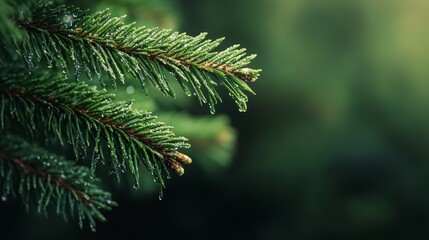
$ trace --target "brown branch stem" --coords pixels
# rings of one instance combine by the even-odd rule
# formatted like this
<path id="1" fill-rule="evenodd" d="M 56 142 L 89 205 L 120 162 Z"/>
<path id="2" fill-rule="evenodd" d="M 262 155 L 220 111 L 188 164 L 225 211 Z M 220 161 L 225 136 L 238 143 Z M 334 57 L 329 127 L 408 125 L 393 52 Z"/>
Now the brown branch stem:
<path id="1" fill-rule="evenodd" d="M 181 156 L 187 156 L 177 151 L 167 151 L 157 146 L 157 143 L 146 139 L 148 136 L 144 134 L 140 134 L 135 132 L 131 129 L 117 123 L 108 117 L 97 114 L 91 112 L 87 109 L 83 109 L 76 106 L 72 104 L 68 106 L 76 115 L 85 115 L 90 118 L 95 118 L 100 122 L 126 134 L 127 135 L 143 143 L 148 146 L 152 149 L 168 159 L 169 155 L 175 155 L 179 159 L 185 158 Z M 49 103 L 53 106 L 59 106 L 63 104 L 58 100 L 52 97 L 43 97 L 37 96 L 33 94 L 28 94 L 21 91 L 17 89 L 0 89 L 0 93 L 4 93 L 15 96 L 18 96 L 36 101 L 40 103 L 45 104 Z"/>
<path id="2" fill-rule="evenodd" d="M 40 167 L 36 166 L 37 165 L 32 164 L 25 160 L 14 156 L 8 152 L 0 149 L 0 155 L 3 159 L 7 161 L 16 167 L 21 169 L 29 173 L 44 178 L 47 182 L 49 178 L 49 180 L 62 188 L 66 189 L 66 190 L 74 193 L 78 200 L 84 204 L 89 207 L 93 207 L 92 201 L 88 195 L 82 191 L 75 188 L 63 178 L 59 176 L 51 175 L 46 171 Z"/>
<path id="3" fill-rule="evenodd" d="M 177 55 L 170 55 L 166 53 L 152 52 L 147 55 L 137 54 L 143 49 L 139 48 L 133 49 L 134 48 L 124 47 L 121 43 L 116 42 L 112 39 L 107 39 L 112 41 L 110 44 L 99 40 L 96 34 L 93 34 L 85 31 L 81 28 L 77 28 L 73 30 L 66 31 L 63 29 L 50 28 L 48 25 L 37 25 L 32 22 L 26 21 L 16 21 L 19 25 L 28 30 L 34 29 L 39 30 L 41 29 L 46 31 L 51 34 L 55 34 L 63 36 L 70 38 L 70 36 L 79 37 L 85 39 L 87 44 L 91 44 L 95 43 L 101 46 L 110 50 L 116 50 L 135 57 L 144 57 L 148 58 L 152 60 L 162 59 L 162 61 L 166 61 L 171 62 L 170 58 L 178 61 L 182 64 L 188 67 L 197 66 L 201 69 L 207 69 L 209 68 L 218 70 L 234 76 L 244 81 L 250 82 L 254 81 L 253 77 L 248 73 L 249 68 L 236 69 L 235 71 L 232 66 L 219 64 L 220 63 L 212 63 L 208 62 L 196 63 L 194 62 L 194 58 L 187 59 L 183 58 L 178 58 Z"/>

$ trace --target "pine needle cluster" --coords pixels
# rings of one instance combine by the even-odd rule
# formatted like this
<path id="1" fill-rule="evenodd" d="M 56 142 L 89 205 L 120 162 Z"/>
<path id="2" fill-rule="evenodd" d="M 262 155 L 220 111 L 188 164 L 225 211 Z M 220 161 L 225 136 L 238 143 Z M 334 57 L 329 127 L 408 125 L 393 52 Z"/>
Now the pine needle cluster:
<path id="1" fill-rule="evenodd" d="M 175 80 L 187 96 L 195 96 L 201 105 L 208 103 L 211 112 L 215 113 L 215 104 L 222 102 L 220 90 L 226 91 L 235 101 L 240 111 L 247 111 L 248 94 L 255 94 L 247 84 L 258 79 L 260 71 L 246 67 L 256 55 L 247 55 L 246 50 L 235 45 L 220 51 L 215 50 L 224 39 L 211 40 L 203 33 L 195 37 L 169 30 L 142 27 L 125 23 L 125 17 L 112 17 L 107 10 L 93 13 L 79 8 L 50 2 L 18 1 L 1 0 L 0 21 L 0 158 L 0 189 L 3 201 L 10 196 L 21 199 L 27 209 L 34 205 L 38 212 L 47 213 L 50 207 L 66 219 L 77 218 L 81 227 L 86 220 L 93 229 L 97 221 L 105 221 L 102 211 L 109 210 L 116 205 L 109 192 L 101 189 L 100 182 L 96 177 L 97 164 L 107 164 L 119 182 L 123 173 L 130 173 L 134 178 L 134 187 L 139 188 L 142 166 L 150 173 L 162 189 L 166 186 L 165 180 L 172 172 L 180 176 L 184 174 L 183 166 L 193 161 L 180 150 L 191 147 L 186 138 L 176 136 L 171 127 L 160 121 L 148 111 L 134 109 L 132 101 L 116 101 L 114 91 L 118 84 L 138 80 L 142 87 L 141 94 L 149 94 L 152 85 L 163 94 L 175 98 L 177 89 L 172 85 Z M 72 156 L 63 156 L 61 151 L 55 150 L 72 148 Z"/>

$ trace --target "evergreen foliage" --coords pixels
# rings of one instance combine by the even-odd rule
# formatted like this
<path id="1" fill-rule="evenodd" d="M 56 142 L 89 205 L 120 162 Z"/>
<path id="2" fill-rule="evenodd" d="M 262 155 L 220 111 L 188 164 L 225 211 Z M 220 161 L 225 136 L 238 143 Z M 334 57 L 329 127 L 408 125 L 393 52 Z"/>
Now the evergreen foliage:
<path id="1" fill-rule="evenodd" d="M 130 78 L 138 79 L 143 87 L 142 93 L 148 93 L 148 81 L 165 95 L 176 96 L 172 82 L 174 78 L 188 96 L 195 95 L 201 104 L 208 103 L 213 114 L 215 104 L 222 101 L 218 88 L 222 86 L 236 102 L 240 111 L 246 111 L 247 93 L 254 93 L 246 83 L 256 81 L 260 71 L 246 67 L 256 55 L 246 55 L 245 50 L 236 45 L 219 52 L 213 51 L 224 39 L 206 40 L 206 32 L 194 37 L 181 33 L 154 28 L 136 27 L 136 23 L 124 24 L 124 17 L 111 17 L 108 10 L 91 14 L 76 7 L 44 2 L 1 0 L 0 21 L 0 121 L 0 182 L 3 186 L 2 193 L 5 198 L 10 195 L 21 198 L 27 208 L 35 201 L 38 212 L 45 212 L 50 205 L 56 208 L 56 212 L 65 218 L 77 216 L 80 226 L 87 219 L 93 229 L 96 220 L 105 221 L 100 210 L 108 210 L 117 204 L 110 199 L 110 193 L 101 190 L 96 184 L 96 167 L 99 162 L 108 164 L 119 182 L 121 174 L 128 171 L 134 176 L 135 188 L 139 187 L 140 164 L 144 166 L 152 175 L 161 188 L 165 188 L 165 178 L 170 178 L 170 170 L 180 176 L 184 173 L 183 164 L 190 164 L 193 160 L 179 151 L 190 146 L 186 138 L 175 136 L 171 127 L 160 121 L 148 111 L 137 110 L 132 107 L 133 101 L 115 101 L 115 94 L 106 90 L 105 78 L 109 78 L 112 86 L 117 88 L 117 81 L 123 83 Z M 58 147 L 65 149 L 69 147 L 73 149 L 75 159 L 84 165 L 78 166 L 52 150 Z M 175 115 L 178 122 L 191 122 L 190 117 L 185 115 Z M 199 119 L 193 132 L 206 126 L 204 119 Z M 81 80 L 90 80 L 97 78 L 101 86 L 93 86 Z M 221 141 L 216 149 L 228 149 L 229 141 Z M 205 136 L 216 137 L 215 132 Z"/>
<path id="2" fill-rule="evenodd" d="M 205 39 L 206 32 L 194 37 L 168 30 L 159 30 L 155 28 L 136 27 L 132 24 L 124 24 L 124 17 L 111 17 L 107 10 L 89 14 L 76 7 L 59 6 L 54 8 L 49 4 L 36 6 L 26 17 L 14 16 L 13 18 L 19 26 L 26 30 L 28 36 L 20 47 L 19 52 L 26 62 L 29 69 L 33 69 L 39 61 L 44 60 L 49 68 L 58 64 L 66 74 L 69 65 L 74 66 L 74 74 L 77 80 L 81 72 L 85 71 L 91 80 L 94 73 L 101 80 L 102 71 L 107 72 L 112 80 L 112 85 L 116 84 L 115 80 L 125 81 L 125 73 L 129 72 L 135 78 L 140 80 L 142 86 L 146 91 L 146 84 L 148 80 L 166 95 L 175 97 L 175 93 L 168 79 L 167 73 L 174 75 L 188 96 L 195 94 L 201 103 L 209 103 L 214 113 L 214 105 L 222 100 L 216 89 L 217 85 L 224 86 L 237 103 L 241 111 L 246 111 L 246 103 L 248 99 L 245 92 L 254 93 L 247 85 L 245 81 L 251 82 L 256 80 L 260 70 L 245 68 L 256 55 L 250 55 L 246 57 L 245 49 L 239 49 L 239 45 L 235 45 L 220 52 L 211 51 L 222 42 L 223 38 L 214 41 Z"/>
<path id="3" fill-rule="evenodd" d="M 47 207 L 55 208 L 57 214 L 63 216 L 67 221 L 67 216 L 77 216 L 79 220 L 79 224 L 82 228 L 83 220 L 88 219 L 92 228 L 94 228 L 96 220 L 106 221 L 100 210 L 108 210 L 117 204 L 111 200 L 111 194 L 100 189 L 97 185 L 98 179 L 94 179 L 92 174 L 86 167 L 78 166 L 72 161 L 66 160 L 60 156 L 56 155 L 36 146 L 32 145 L 21 139 L 11 135 L 3 135 L 0 141 L 0 177 L 3 179 L 2 184 L 2 200 L 6 200 L 9 195 L 16 197 L 19 196 L 28 211 L 31 203 L 37 207 L 37 211 L 47 214 Z"/>
<path id="4" fill-rule="evenodd" d="M 164 187 L 162 172 L 166 169 L 165 164 L 172 166 L 174 171 L 180 175 L 184 174 L 180 163 L 188 163 L 183 155 L 176 151 L 179 148 L 189 147 L 184 137 L 175 137 L 168 126 L 161 122 L 157 122 L 155 117 L 146 112 L 133 110 L 130 103 L 111 101 L 113 95 L 98 91 L 95 87 L 91 87 L 84 83 L 68 83 L 59 75 L 53 76 L 46 72 L 39 71 L 34 74 L 28 75 L 20 73 L 14 74 L 4 74 L 0 86 L 1 101 L 0 110 L 0 127 L 4 128 L 5 117 L 11 113 L 11 120 L 22 124 L 29 134 L 35 134 L 38 130 L 37 123 L 41 123 L 45 136 L 55 136 L 63 146 L 63 137 L 72 145 L 77 160 L 81 154 L 85 157 L 90 155 L 92 162 L 92 172 L 94 173 L 98 159 L 109 159 L 111 166 L 119 180 L 120 171 L 124 172 L 127 165 L 134 177 L 138 186 L 139 158 Z M 98 142 L 100 138 L 104 139 L 109 150 L 109 155 L 105 156 L 103 145 Z M 92 153 L 88 153 L 88 148 L 92 149 Z"/>

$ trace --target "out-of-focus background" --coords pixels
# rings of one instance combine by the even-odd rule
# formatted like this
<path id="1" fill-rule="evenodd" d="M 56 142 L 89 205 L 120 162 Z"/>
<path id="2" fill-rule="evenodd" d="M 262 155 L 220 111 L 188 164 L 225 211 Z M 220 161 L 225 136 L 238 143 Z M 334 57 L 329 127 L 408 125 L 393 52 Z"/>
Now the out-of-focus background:
<path id="1" fill-rule="evenodd" d="M 207 128 L 217 129 L 219 141 L 229 146 L 236 142 L 235 152 L 224 146 L 225 156 L 197 153 L 192 166 L 186 168 L 186 175 L 169 180 L 163 201 L 159 201 L 156 190 L 141 195 L 134 190 L 115 191 L 113 196 L 120 206 L 107 214 L 108 223 L 99 224 L 96 235 L 87 229 L 80 231 L 75 223 L 65 224 L 53 215 L 49 219 L 33 214 L 27 215 L 18 202 L 7 202 L 7 208 L 2 207 L 2 231 L 15 239 L 127 239 L 132 236 L 138 239 L 401 239 L 427 239 L 429 235 L 429 1 L 419 0 L 318 0 L 169 0 L 83 1 L 68 1 L 97 11 L 109 6 L 115 15 L 127 14 L 130 19 L 145 25 L 176 29 L 195 36 L 201 32 L 209 32 L 209 38 L 227 37 L 222 47 L 239 43 L 251 53 L 258 54 L 251 67 L 264 69 L 261 78 L 252 86 L 258 95 L 250 97 L 248 113 L 240 113 L 230 99 L 218 106 L 217 115 L 212 116 L 206 107 L 200 107 L 195 99 L 178 100 L 184 107 L 194 116 L 208 115 L 207 119 L 219 117 L 218 124 L 208 124 Z M 135 89 L 133 98 L 138 98 L 139 89 Z M 174 117 L 164 113 L 166 121 Z M 203 144 L 194 140 L 193 145 Z"/>

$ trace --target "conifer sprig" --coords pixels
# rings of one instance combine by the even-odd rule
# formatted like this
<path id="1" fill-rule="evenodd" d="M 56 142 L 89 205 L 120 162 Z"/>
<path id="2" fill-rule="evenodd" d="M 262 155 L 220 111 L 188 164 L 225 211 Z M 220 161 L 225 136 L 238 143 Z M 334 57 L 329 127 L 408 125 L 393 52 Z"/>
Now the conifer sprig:
<path id="1" fill-rule="evenodd" d="M 113 85 L 117 79 L 124 83 L 126 71 L 139 80 L 145 90 L 148 80 L 166 95 L 176 96 L 169 79 L 170 72 L 175 77 L 187 95 L 195 94 L 201 103 L 208 103 L 214 113 L 214 105 L 222 100 L 217 90 L 218 85 L 223 86 L 236 102 L 239 107 L 240 111 L 246 111 L 248 98 L 246 92 L 254 93 L 245 82 L 253 82 L 258 78 L 260 70 L 256 70 L 246 67 L 256 55 L 246 55 L 245 50 L 236 45 L 219 52 L 213 51 L 224 39 L 206 40 L 206 32 L 194 37 L 169 30 L 160 30 L 156 28 L 135 27 L 135 23 L 127 24 L 123 23 L 124 17 L 111 17 L 107 10 L 90 14 L 76 7 L 56 6 L 52 4 L 40 4 L 30 12 L 30 16 L 13 16 L 16 23 L 26 31 L 28 37 L 20 47 L 20 52 L 26 61 L 29 69 L 33 69 L 39 61 L 44 60 L 49 67 L 60 66 L 66 74 L 70 65 L 75 67 L 74 73 L 77 79 L 83 70 L 91 80 L 94 74 L 101 80 L 102 72 L 107 72 L 113 80 Z"/>
<path id="2" fill-rule="evenodd" d="M 184 171 L 181 164 L 189 164 L 191 161 L 189 157 L 179 152 L 178 149 L 190 147 L 185 138 L 175 136 L 170 127 L 161 122 L 156 121 L 156 117 L 147 112 L 133 110 L 130 103 L 112 101 L 113 96 L 83 83 L 66 83 L 60 75 L 53 76 L 47 72 L 40 71 L 36 74 L 28 75 L 16 73 L 5 74 L 0 82 L 0 127 L 4 128 L 9 117 L 22 124 L 30 134 L 43 130 L 44 136 L 53 136 L 63 144 L 63 136 L 72 146 L 77 158 L 82 157 L 91 159 L 93 172 L 99 160 L 110 159 L 110 165 L 117 177 L 128 168 L 134 176 L 137 188 L 139 181 L 139 166 L 142 162 L 160 184 L 164 187 L 164 176 L 168 174 L 168 168 L 181 176 Z M 105 145 L 110 149 L 106 154 Z"/>
<path id="3" fill-rule="evenodd" d="M 81 226 L 84 221 L 88 221 L 93 229 L 96 221 L 105 221 L 102 210 L 109 210 L 117 204 L 112 201 L 110 193 L 101 190 L 96 184 L 98 180 L 93 178 L 99 162 L 108 163 L 119 181 L 122 172 L 129 171 L 135 177 L 135 187 L 139 187 L 139 177 L 142 163 L 161 186 L 160 198 L 165 185 L 164 178 L 168 178 L 171 171 L 179 175 L 185 173 L 182 165 L 192 163 L 191 158 L 178 151 L 189 146 L 187 138 L 176 136 L 169 126 L 159 121 L 147 111 L 137 111 L 132 108 L 132 102 L 114 101 L 115 95 L 107 93 L 105 80 L 108 76 L 113 86 L 131 77 L 139 80 L 146 94 L 150 83 L 166 95 L 176 97 L 174 79 L 188 96 L 195 95 L 201 104 L 207 103 L 214 114 L 216 104 L 222 101 L 220 89 L 226 90 L 238 105 L 240 112 L 247 109 L 248 93 L 255 94 L 248 85 L 259 77 L 260 70 L 247 67 L 256 55 L 247 55 L 246 50 L 234 45 L 222 51 L 215 50 L 224 39 L 206 40 L 206 32 L 194 37 L 182 33 L 154 28 L 137 27 L 134 23 L 126 24 L 123 17 L 111 17 L 108 10 L 91 14 L 76 7 L 60 5 L 42 0 L 0 0 L 0 193 L 5 198 L 11 196 L 21 198 L 28 210 L 34 204 L 39 212 L 46 212 L 52 206 L 64 219 L 77 217 Z M 205 140 L 219 140 L 220 152 L 225 152 L 224 146 L 233 147 L 232 138 L 227 135 L 198 135 L 208 127 L 203 118 L 191 124 L 191 117 L 175 115 L 173 122 L 189 122 L 195 142 L 201 143 Z M 98 78 L 103 89 L 88 85 L 84 81 L 69 82 L 72 75 L 78 80 L 83 80 L 82 73 L 86 74 L 88 79 Z M 77 161 L 68 161 L 47 149 L 66 156 L 71 148 Z M 77 166 L 77 163 L 88 163 L 80 160 L 89 160 L 91 167 Z M 218 158 L 213 150 L 206 153 Z M 38 142 L 43 148 L 28 142 Z M 60 144 L 64 148 L 53 149 Z M 23 136 L 25 140 L 14 136 Z"/>
<path id="4" fill-rule="evenodd" d="M 82 227 L 84 221 L 88 219 L 91 229 L 95 227 L 96 221 L 106 221 L 100 210 L 109 210 L 117 204 L 111 200 L 111 194 L 101 189 L 97 185 L 99 180 L 93 178 L 88 168 L 81 166 L 76 166 L 73 161 L 68 161 L 61 157 L 26 142 L 22 139 L 9 135 L 1 135 L 0 140 L 0 177 L 2 200 L 6 200 L 10 196 L 19 197 L 26 207 L 27 211 L 34 202 L 38 212 L 43 212 L 46 216 L 49 208 L 55 209 L 56 214 L 60 215 L 66 220 L 70 217 L 76 216 L 79 221 L 79 225 Z"/>

